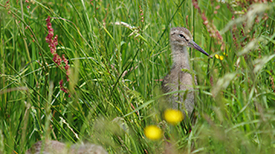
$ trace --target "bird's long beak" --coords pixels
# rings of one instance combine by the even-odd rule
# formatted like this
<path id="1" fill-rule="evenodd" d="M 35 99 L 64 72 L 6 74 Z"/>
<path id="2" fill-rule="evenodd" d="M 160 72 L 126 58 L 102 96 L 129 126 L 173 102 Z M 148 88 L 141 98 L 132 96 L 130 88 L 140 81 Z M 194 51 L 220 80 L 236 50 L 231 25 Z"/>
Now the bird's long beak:
<path id="1" fill-rule="evenodd" d="M 209 56 L 209 54 L 205 51 L 198 45 L 192 40 L 190 41 L 189 42 L 189 46 L 192 47 L 206 55 Z"/>

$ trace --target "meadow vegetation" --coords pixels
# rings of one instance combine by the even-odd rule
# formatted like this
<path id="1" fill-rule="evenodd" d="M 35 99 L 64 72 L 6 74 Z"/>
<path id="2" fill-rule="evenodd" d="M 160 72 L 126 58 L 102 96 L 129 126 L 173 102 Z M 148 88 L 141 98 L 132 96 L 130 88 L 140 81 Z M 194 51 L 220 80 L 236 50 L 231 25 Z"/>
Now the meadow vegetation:
<path id="1" fill-rule="evenodd" d="M 58 0 L 53 1 L 17 0 L 0 0 L 0 24 L 1 28 L 0 63 L 0 153 L 23 153 L 37 141 L 56 140 L 68 143 L 87 142 L 101 145 L 110 153 L 271 153 L 275 151 L 275 64 L 275 30 L 275 3 L 270 0 L 203 0 L 147 1 L 111 0 L 70 1 Z M 197 122 L 189 132 L 181 124 L 171 125 L 163 119 L 163 104 L 168 103 L 163 101 L 160 85 L 163 78 L 168 73 L 172 63 L 169 42 L 169 31 L 170 27 L 185 27 L 190 30 L 196 43 L 213 56 L 212 60 L 194 49 L 190 49 L 190 61 L 198 80 L 196 99 Z M 160 139 L 150 140 L 144 134 L 144 128 L 150 125 L 157 126 L 162 132 Z"/>

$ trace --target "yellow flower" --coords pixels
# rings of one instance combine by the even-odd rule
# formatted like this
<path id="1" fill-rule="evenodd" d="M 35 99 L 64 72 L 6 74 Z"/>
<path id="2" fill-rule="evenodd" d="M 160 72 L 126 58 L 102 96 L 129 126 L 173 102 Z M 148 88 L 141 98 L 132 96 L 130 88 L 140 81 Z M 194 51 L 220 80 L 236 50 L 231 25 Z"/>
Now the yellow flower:
<path id="1" fill-rule="evenodd" d="M 218 60 L 223 60 L 224 58 L 221 54 L 221 56 L 217 54 L 215 54 L 215 58 L 220 59 Z"/>
<path id="2" fill-rule="evenodd" d="M 172 109 L 167 109 L 164 113 L 164 117 L 167 122 L 171 124 L 175 125 L 182 121 L 184 118 L 184 116 L 182 112 L 178 110 Z"/>
<path id="3" fill-rule="evenodd" d="M 147 138 L 153 140 L 157 140 L 161 138 L 162 136 L 162 130 L 158 127 L 154 125 L 150 125 L 148 126 L 144 129 L 144 133 Z"/>
<path id="4" fill-rule="evenodd" d="M 216 54 L 215 53 L 215 58 L 220 59 L 218 60 L 223 60 L 224 59 L 224 55 L 223 57 L 224 54 L 226 56 L 228 56 L 224 51 L 223 54 L 223 55 L 220 55 Z"/>
<path id="5" fill-rule="evenodd" d="M 225 57 L 221 55 L 219 58 L 221 60 L 225 59 L 223 58 Z"/>

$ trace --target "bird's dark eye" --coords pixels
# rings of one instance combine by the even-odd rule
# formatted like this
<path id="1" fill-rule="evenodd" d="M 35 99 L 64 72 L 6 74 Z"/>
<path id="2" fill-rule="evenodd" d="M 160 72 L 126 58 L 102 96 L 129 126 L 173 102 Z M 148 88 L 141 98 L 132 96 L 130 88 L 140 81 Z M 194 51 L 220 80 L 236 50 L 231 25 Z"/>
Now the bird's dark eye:
<path id="1" fill-rule="evenodd" d="M 179 34 L 180 37 L 183 38 L 187 41 L 188 41 L 184 35 L 183 34 Z"/>
<path id="2" fill-rule="evenodd" d="M 183 34 L 179 34 L 180 37 L 185 39 L 187 42 L 188 40 Z"/>
<path id="3" fill-rule="evenodd" d="M 179 34 L 180 37 L 185 38 L 183 34 Z"/>

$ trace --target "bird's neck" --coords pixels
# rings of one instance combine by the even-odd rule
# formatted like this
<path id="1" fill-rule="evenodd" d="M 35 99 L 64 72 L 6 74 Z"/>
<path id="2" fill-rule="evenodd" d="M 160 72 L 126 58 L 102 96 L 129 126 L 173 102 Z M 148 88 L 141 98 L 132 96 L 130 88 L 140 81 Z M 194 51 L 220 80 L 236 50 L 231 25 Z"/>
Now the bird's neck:
<path id="1" fill-rule="evenodd" d="M 182 69 L 190 69 L 189 60 L 189 55 L 186 47 L 185 46 L 181 46 L 173 45 L 171 46 L 172 50 L 173 60 L 173 65 L 175 68 Z"/>

